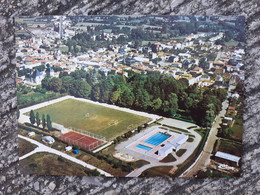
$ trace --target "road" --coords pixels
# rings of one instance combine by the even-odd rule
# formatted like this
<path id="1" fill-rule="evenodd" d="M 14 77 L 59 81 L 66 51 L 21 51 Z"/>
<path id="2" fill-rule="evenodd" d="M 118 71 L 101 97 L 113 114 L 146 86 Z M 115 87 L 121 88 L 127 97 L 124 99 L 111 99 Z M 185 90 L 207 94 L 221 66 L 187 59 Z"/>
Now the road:
<path id="1" fill-rule="evenodd" d="M 52 153 L 56 155 L 60 156 L 69 160 L 73 162 L 81 165 L 85 167 L 93 170 L 94 168 L 102 174 L 108 177 L 112 177 L 114 176 L 96 167 L 86 163 L 85 162 L 75 158 L 71 156 L 57 150 L 49 147 L 45 145 L 40 143 L 37 141 L 27 137 L 20 135 L 18 135 L 18 137 L 23 139 L 38 146 L 37 148 L 36 148 L 31 152 L 19 158 L 19 160 L 21 160 L 37 152 L 45 152 Z"/>
<path id="2" fill-rule="evenodd" d="M 181 177 L 192 177 L 200 170 L 206 167 L 210 162 L 210 156 L 214 146 L 214 144 L 217 139 L 217 134 L 218 130 L 217 130 L 220 126 L 221 120 L 222 122 L 222 117 L 224 117 L 228 106 L 228 100 L 225 100 L 222 104 L 222 109 L 219 114 L 216 118 L 213 124 L 209 133 L 208 138 L 203 149 L 202 153 L 200 157 L 197 161 L 194 166 L 184 173 Z"/>

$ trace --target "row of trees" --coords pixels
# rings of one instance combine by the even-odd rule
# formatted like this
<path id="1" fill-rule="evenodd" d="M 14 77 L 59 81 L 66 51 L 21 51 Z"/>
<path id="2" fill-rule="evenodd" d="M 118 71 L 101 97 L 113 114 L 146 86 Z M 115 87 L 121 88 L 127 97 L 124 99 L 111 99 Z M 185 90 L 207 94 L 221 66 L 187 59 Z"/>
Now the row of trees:
<path id="1" fill-rule="evenodd" d="M 168 117 L 174 117 L 176 113 L 180 113 L 190 119 L 193 119 L 198 124 L 204 126 L 209 126 L 213 121 L 216 115 L 221 109 L 221 103 L 226 98 L 227 92 L 225 89 L 217 89 L 210 87 L 206 89 L 202 89 L 196 85 L 189 86 L 186 79 L 175 80 L 173 76 L 156 72 L 149 72 L 146 74 L 137 74 L 131 71 L 128 71 L 128 77 L 120 75 L 111 75 L 105 76 L 101 71 L 93 70 L 87 72 L 82 70 L 77 70 L 70 74 L 61 72 L 61 73 L 59 78 L 51 78 L 47 77 L 42 80 L 42 88 L 58 92 L 70 94 L 77 97 L 92 99 L 92 100 L 116 105 L 157 114 Z"/>
<path id="2" fill-rule="evenodd" d="M 46 119 L 44 114 L 43 113 L 41 118 L 40 115 L 37 111 L 36 116 L 33 110 L 30 111 L 30 116 L 29 118 L 32 125 L 34 125 L 36 122 L 36 124 L 38 128 L 41 124 L 42 126 L 42 127 L 44 130 L 47 125 L 48 130 L 51 131 L 52 129 L 52 122 L 50 117 L 48 113 L 47 115 L 47 119 Z"/>

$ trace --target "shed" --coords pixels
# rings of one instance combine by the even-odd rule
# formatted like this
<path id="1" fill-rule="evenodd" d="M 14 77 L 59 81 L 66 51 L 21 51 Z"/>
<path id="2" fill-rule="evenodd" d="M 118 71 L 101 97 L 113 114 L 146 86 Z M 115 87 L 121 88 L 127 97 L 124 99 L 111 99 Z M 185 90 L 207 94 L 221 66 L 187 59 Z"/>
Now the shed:
<path id="1" fill-rule="evenodd" d="M 219 152 L 216 152 L 215 156 L 220 158 L 235 162 L 236 162 L 238 166 L 239 161 L 241 157 L 240 157 L 226 153 L 218 151 Z"/>
<path id="2" fill-rule="evenodd" d="M 74 154 L 79 154 L 79 150 L 75 149 L 73 151 Z"/>
<path id="3" fill-rule="evenodd" d="M 30 132 L 29 131 L 28 136 L 32 136 L 35 135 L 35 132 Z"/>
<path id="4" fill-rule="evenodd" d="M 68 151 L 72 150 L 72 146 L 69 146 L 65 147 L 65 150 Z"/>

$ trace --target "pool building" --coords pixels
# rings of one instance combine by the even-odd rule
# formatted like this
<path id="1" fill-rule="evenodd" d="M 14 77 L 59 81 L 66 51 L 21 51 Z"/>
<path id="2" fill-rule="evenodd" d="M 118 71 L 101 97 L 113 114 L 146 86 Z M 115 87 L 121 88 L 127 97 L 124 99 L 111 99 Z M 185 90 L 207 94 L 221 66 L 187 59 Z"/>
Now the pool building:
<path id="1" fill-rule="evenodd" d="M 184 134 L 180 134 L 179 136 L 171 140 L 166 142 L 164 146 L 160 149 L 158 151 L 158 155 L 166 157 L 164 156 L 166 156 L 173 151 L 177 152 L 180 148 L 182 144 L 186 142 L 188 140 L 189 136 Z"/>

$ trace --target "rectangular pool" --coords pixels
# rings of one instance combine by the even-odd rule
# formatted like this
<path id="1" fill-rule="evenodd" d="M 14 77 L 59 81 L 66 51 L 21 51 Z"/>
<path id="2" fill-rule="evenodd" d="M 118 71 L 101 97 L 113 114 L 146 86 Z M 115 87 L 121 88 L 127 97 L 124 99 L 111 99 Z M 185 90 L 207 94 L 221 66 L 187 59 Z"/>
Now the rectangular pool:
<path id="1" fill-rule="evenodd" d="M 148 151 L 149 151 L 153 148 L 140 144 L 139 144 L 135 147 Z"/>
<path id="2" fill-rule="evenodd" d="M 143 142 L 149 143 L 147 144 L 151 144 L 157 146 L 163 142 L 170 137 L 172 136 L 168 135 L 167 135 L 163 133 L 159 132 L 157 133 L 146 140 Z"/>

